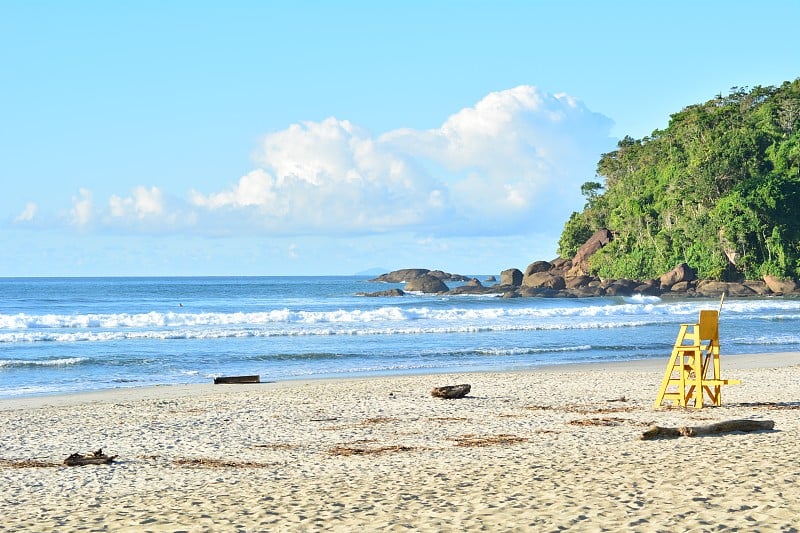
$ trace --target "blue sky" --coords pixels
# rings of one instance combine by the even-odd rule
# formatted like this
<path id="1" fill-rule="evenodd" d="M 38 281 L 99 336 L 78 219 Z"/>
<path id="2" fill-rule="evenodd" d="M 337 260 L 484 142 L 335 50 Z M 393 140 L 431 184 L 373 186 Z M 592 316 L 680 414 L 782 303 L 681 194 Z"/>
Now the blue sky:
<path id="1" fill-rule="evenodd" d="M 435 268 L 466 274 L 487 274 L 555 257 L 558 237 L 568 214 L 583 207 L 580 184 L 595 178 L 596 161 L 626 134 L 638 139 L 667 126 L 670 114 L 738 87 L 777 85 L 800 76 L 799 1 L 543 2 L 366 2 L 42 1 L 0 0 L 0 276 L 231 275 L 352 274 L 370 269 Z"/>

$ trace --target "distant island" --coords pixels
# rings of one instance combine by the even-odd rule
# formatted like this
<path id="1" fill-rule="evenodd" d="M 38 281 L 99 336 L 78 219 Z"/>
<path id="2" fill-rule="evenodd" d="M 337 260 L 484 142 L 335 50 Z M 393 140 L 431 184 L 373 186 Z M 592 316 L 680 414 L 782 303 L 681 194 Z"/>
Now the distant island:
<path id="1" fill-rule="evenodd" d="M 406 281 L 405 290 L 435 293 L 486 293 L 506 296 L 593 296 L 638 294 L 668 296 L 799 296 L 800 258 L 800 78 L 777 87 L 733 88 L 728 96 L 719 95 L 702 104 L 691 105 L 672 115 L 668 127 L 640 140 L 624 137 L 613 152 L 602 155 L 597 167 L 597 181 L 588 181 L 580 188 L 587 201 L 582 211 L 571 214 L 560 236 L 557 259 L 534 261 L 523 270 L 512 267 L 502 272 L 499 282 L 488 286 L 479 280 L 428 269 L 404 269 L 377 276 L 374 281 Z M 447 281 L 465 282 L 451 290 Z"/>

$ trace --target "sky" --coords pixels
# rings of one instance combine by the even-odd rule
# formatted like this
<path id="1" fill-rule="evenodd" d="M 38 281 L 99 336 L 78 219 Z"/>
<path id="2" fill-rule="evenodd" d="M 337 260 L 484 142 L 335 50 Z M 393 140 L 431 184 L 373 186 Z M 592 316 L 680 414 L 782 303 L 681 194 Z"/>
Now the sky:
<path id="1" fill-rule="evenodd" d="M 0 0 L 0 277 L 89 276 L 353 275 L 407 268 L 428 268 L 469 275 L 492 274 L 556 257 L 559 236 L 570 213 L 583 209 L 580 184 L 596 180 L 597 161 L 626 135 L 639 139 L 668 126 L 670 115 L 738 87 L 775 86 L 800 77 L 799 2 L 795 0 L 729 1 L 369 1 L 73 1 Z"/>

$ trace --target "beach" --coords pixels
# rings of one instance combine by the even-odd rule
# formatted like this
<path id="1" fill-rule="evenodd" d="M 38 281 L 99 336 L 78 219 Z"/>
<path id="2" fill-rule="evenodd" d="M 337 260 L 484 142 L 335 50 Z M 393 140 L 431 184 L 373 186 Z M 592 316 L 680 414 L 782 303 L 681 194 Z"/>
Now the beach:
<path id="1" fill-rule="evenodd" d="M 723 377 L 742 380 L 742 384 L 724 387 L 722 407 L 653 409 L 667 359 L 612 363 L 556 365 L 528 371 L 462 373 L 224 385 L 200 384 L 118 389 L 65 396 L 45 396 L 0 400 L 0 467 L 3 479 L 0 531 L 529 531 L 798 531 L 800 525 L 800 353 L 722 356 Z M 700 426 L 733 419 L 774 420 L 775 430 L 645 441 L 639 438 L 649 426 Z M 61 464 L 70 453 L 100 450 L 117 457 L 112 464 L 69 467 Z M 466 398 L 450 400 L 431 397 L 432 387 L 469 383 L 472 390 Z"/>

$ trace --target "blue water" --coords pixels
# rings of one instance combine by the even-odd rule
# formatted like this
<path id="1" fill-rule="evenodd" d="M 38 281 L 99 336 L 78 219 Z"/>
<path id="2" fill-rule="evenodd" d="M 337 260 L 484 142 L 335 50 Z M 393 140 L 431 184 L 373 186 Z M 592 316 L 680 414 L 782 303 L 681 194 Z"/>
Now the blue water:
<path id="1" fill-rule="evenodd" d="M 218 375 L 258 374 L 264 380 L 486 370 L 507 370 L 576 362 L 613 361 L 668 357 L 680 323 L 695 322 L 700 309 L 716 309 L 719 301 L 706 299 L 663 300 L 653 297 L 566 299 L 521 298 L 505 300 L 496 296 L 441 296 L 412 294 L 398 298 L 356 297 L 357 292 L 372 292 L 402 285 L 372 283 L 365 277 L 210 277 L 206 278 L 94 278 L 0 279 L 0 398 L 164 384 L 209 382 Z M 726 299 L 721 319 L 720 332 L 723 354 L 800 351 L 800 300 L 779 299 Z"/>

